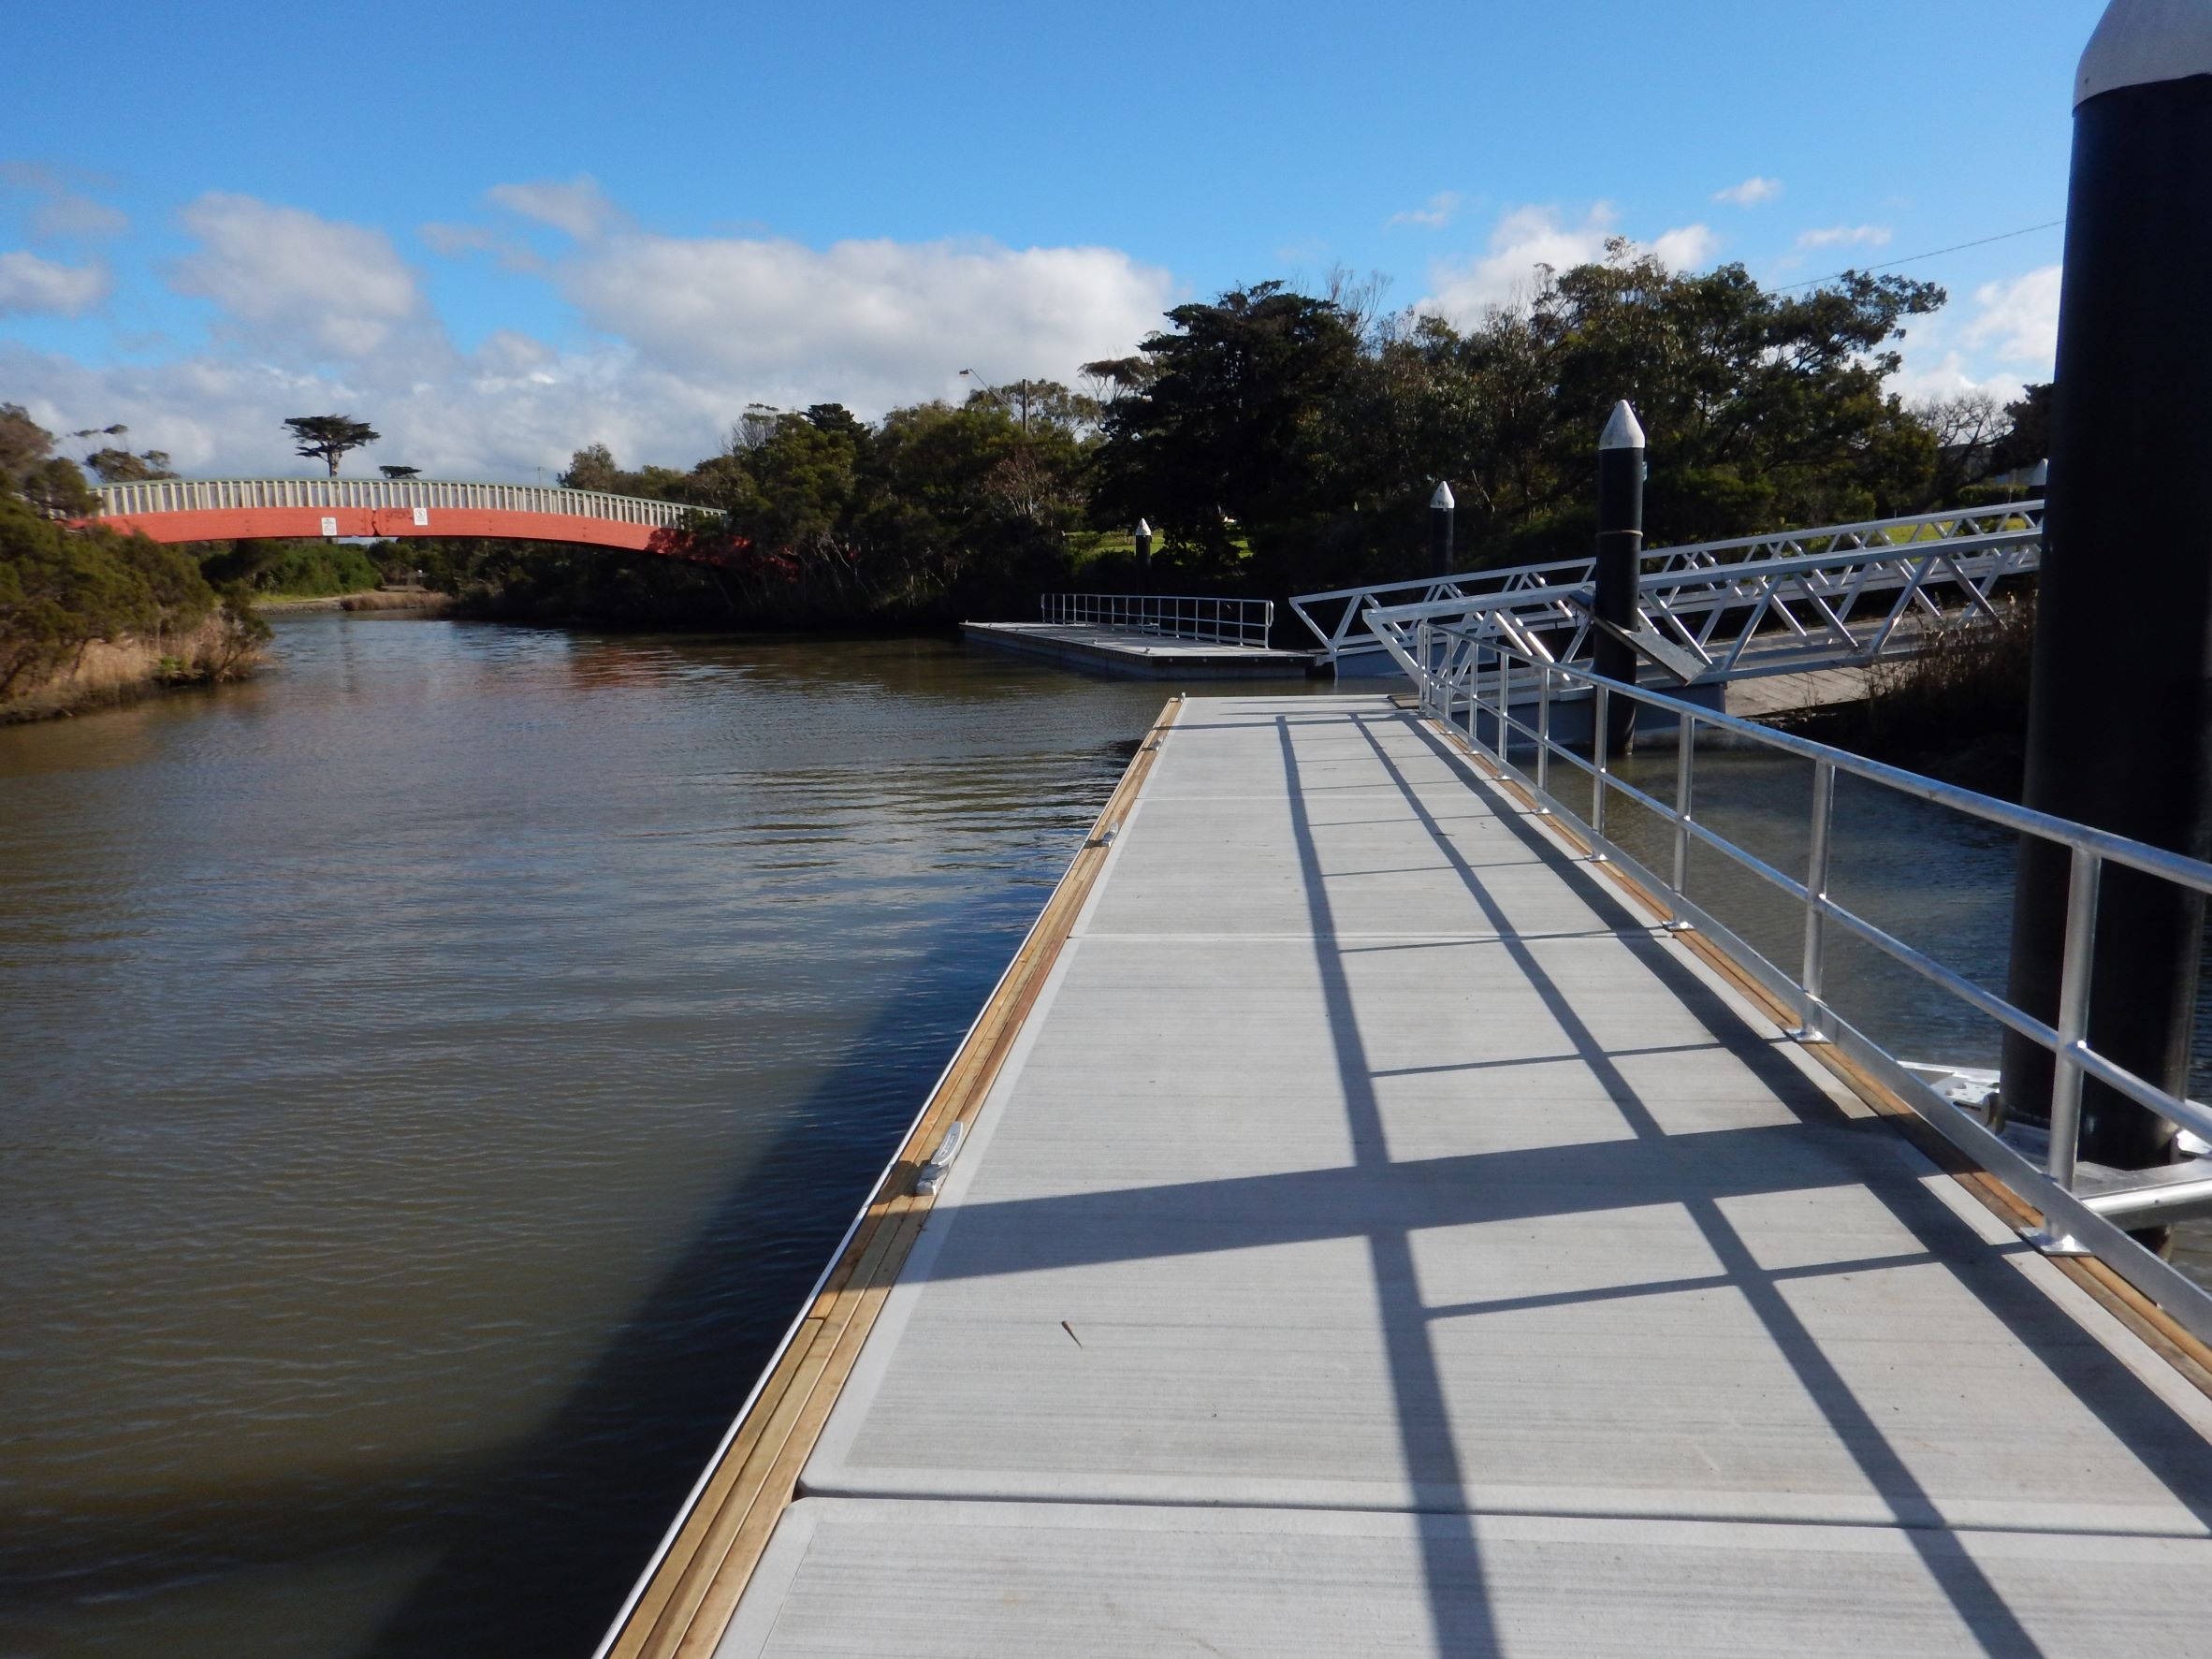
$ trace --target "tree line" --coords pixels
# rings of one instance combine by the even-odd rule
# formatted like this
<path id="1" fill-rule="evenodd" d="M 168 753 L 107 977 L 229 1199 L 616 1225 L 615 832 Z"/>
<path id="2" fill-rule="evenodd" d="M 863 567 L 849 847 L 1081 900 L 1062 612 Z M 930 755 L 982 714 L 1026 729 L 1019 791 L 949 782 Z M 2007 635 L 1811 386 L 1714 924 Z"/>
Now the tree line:
<path id="1" fill-rule="evenodd" d="M 903 408 L 866 423 L 837 404 L 746 410 L 718 452 L 687 469 L 623 466 L 600 444 L 575 452 L 562 483 L 697 505 L 701 517 L 671 541 L 677 562 L 520 545 L 443 544 L 421 556 L 439 585 L 502 593 L 514 611 L 703 622 L 916 621 L 1026 611 L 1044 588 L 1128 586 L 1134 575 L 1128 529 L 1142 517 L 1160 533 L 1152 583 L 1157 589 L 1273 595 L 1423 574 L 1426 503 L 1437 481 L 1448 481 L 1458 501 L 1457 545 L 1468 568 L 1584 552 L 1592 531 L 1595 434 L 1615 400 L 1631 399 L 1650 436 L 1647 531 L 1654 546 L 1974 504 L 2001 492 L 1989 480 L 2043 458 L 2048 387 L 2007 406 L 1983 394 L 1909 405 L 1892 387 L 1905 329 L 1946 301 L 1940 286 L 1898 276 L 1855 273 L 1795 293 L 1763 287 L 1739 264 L 1683 274 L 1618 240 L 1603 260 L 1539 276 L 1527 297 L 1468 326 L 1379 305 L 1379 284 L 1332 279 L 1313 294 L 1270 280 L 1173 309 L 1132 356 L 1082 365 L 1077 386 L 1038 380 Z"/>
<path id="2" fill-rule="evenodd" d="M 1073 383 L 1031 379 L 861 419 L 838 404 L 746 408 L 715 453 L 686 468 L 623 465 L 601 444 L 575 451 L 561 483 L 694 505 L 700 512 L 654 556 L 538 544 L 408 540 L 375 556 L 509 614 L 691 625 L 910 625 L 1028 612 L 1042 589 L 1127 589 L 1135 577 L 1129 528 L 1142 517 L 1160 532 L 1151 579 L 1156 589 L 1270 596 L 1423 574 L 1426 502 L 1439 480 L 1458 498 L 1458 554 L 1467 568 L 1574 555 L 1589 546 L 1596 431 L 1616 399 L 1636 403 L 1650 439 L 1646 530 L 1654 546 L 1976 503 L 2045 453 L 2048 386 L 2006 406 L 1984 395 L 1908 405 L 1893 388 L 1904 330 L 1946 300 L 1934 284 L 1857 272 L 1795 292 L 1763 287 L 1739 264 L 1683 274 L 1618 240 L 1602 260 L 1539 275 L 1524 298 L 1467 325 L 1380 304 L 1380 284 L 1333 277 L 1314 292 L 1269 280 L 1174 308 L 1131 356 L 1081 365 Z M 84 473 L 45 445 L 16 471 L 18 493 L 50 515 L 88 510 Z M 328 464 L 379 438 L 368 422 L 332 414 L 286 420 L 297 452 Z M 130 452 L 120 427 L 69 435 L 99 444 L 82 463 L 102 480 L 170 475 L 160 451 Z M 271 559 L 239 547 L 214 575 L 267 584 Z"/>

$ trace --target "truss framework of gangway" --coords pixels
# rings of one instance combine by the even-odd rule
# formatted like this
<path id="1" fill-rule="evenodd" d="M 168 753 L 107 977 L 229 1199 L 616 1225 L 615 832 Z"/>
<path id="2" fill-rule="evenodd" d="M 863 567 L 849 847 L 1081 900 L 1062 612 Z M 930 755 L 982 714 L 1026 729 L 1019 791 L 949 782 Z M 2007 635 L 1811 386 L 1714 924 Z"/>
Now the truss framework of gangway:
<path id="1" fill-rule="evenodd" d="M 1701 684 L 1862 663 L 1915 649 L 1927 631 L 1973 615 L 1995 618 L 1999 585 L 2040 568 L 2045 503 L 2035 501 L 1976 512 L 1926 515 L 1648 550 L 1642 559 L 1636 634 L 1647 657 L 1664 662 L 1680 681 Z M 1385 652 L 1417 678 L 1416 634 L 1424 624 L 1502 638 L 1539 662 L 1587 659 L 1594 622 L 1594 560 L 1585 558 L 1433 579 L 1374 585 L 1294 597 L 1290 608 L 1319 640 L 1332 663 Z"/>

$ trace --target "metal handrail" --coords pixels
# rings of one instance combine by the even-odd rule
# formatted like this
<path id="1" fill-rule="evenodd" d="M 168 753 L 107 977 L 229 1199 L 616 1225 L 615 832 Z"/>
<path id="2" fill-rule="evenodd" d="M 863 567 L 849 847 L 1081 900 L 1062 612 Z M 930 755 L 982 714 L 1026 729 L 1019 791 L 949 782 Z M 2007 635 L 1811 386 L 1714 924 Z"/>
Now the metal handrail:
<path id="1" fill-rule="evenodd" d="M 298 477 L 146 480 L 95 487 L 103 517 L 198 511 L 278 508 L 399 510 L 422 509 L 517 511 L 672 528 L 706 509 L 684 503 L 567 488 L 435 480 Z"/>
<path id="2" fill-rule="evenodd" d="M 1275 611 L 1272 601 L 1199 596 L 1061 593 L 1040 595 L 1040 618 L 1043 623 L 1115 628 L 1123 631 L 1211 643 L 1265 648 L 1272 636 Z"/>
<path id="3" fill-rule="evenodd" d="M 2034 500 L 1981 509 L 1941 512 L 1646 549 L 1639 563 L 1643 577 L 1688 577 L 1697 572 L 1750 574 L 1785 560 L 1810 558 L 1816 564 L 1858 552 L 1903 556 L 1958 546 L 1972 538 L 2004 532 L 2015 519 L 2025 523 L 2030 535 L 2039 538 L 2045 502 Z M 1548 589 L 1573 588 L 1593 579 L 1594 561 L 1586 557 L 1436 577 L 1381 583 L 1295 596 L 1289 602 L 1292 613 L 1315 634 L 1331 661 L 1380 651 L 1387 647 L 1367 630 L 1367 612 L 1429 604 L 1448 611 L 1452 604 L 1511 593 L 1532 598 Z"/>
<path id="4" fill-rule="evenodd" d="M 2082 1191 L 2077 1166 L 2082 1083 L 2092 1077 L 2191 1135 L 2212 1142 L 2212 1108 L 2160 1087 L 2096 1051 L 2088 1041 L 2097 906 L 2103 870 L 2110 864 L 2212 895 L 2211 864 L 1862 757 L 1683 700 L 1532 654 L 1492 632 L 1422 621 L 1417 628 L 1419 706 L 1491 766 L 1529 792 L 1540 813 L 1569 822 L 1600 860 L 1613 861 L 1667 905 L 1670 928 L 1706 932 L 1797 1016 L 1797 1041 L 1833 1044 L 1872 1072 L 1979 1166 L 2001 1177 L 2044 1215 L 2037 1244 L 2053 1254 L 2095 1254 L 2202 1339 L 2212 1340 L 2212 1295 L 2127 1235 L 2130 1220 L 2177 1212 L 2175 1184 L 2156 1179 Z M 1835 782 L 1842 775 L 2068 849 L 2071 866 L 2057 1025 L 2047 1023 L 1939 962 L 1835 899 L 1828 890 Z M 1830 925 L 1871 946 L 1945 993 L 2051 1053 L 2055 1063 L 2049 1149 L 2040 1168 L 1988 1126 L 1971 1117 L 1835 1011 L 1823 993 Z M 1695 816 L 1695 759 L 1701 732 L 1810 762 L 1814 772 L 1804 878 L 1779 869 Z M 1689 851 L 1694 844 L 1716 850 L 1803 909 L 1802 955 L 1795 969 L 1774 963 L 1689 897 Z M 1675 788 L 1671 803 L 1617 775 L 1608 753 L 1608 718 L 1614 698 L 1626 698 L 1676 728 Z M 1608 808 L 1616 794 L 1646 809 L 1672 829 L 1672 880 L 1653 873 L 1607 834 Z M 1589 697 L 1588 754 L 1553 735 L 1553 706 L 1567 692 Z M 1563 761 L 1591 782 L 1587 815 L 1579 814 L 1552 788 L 1553 763 Z M 2212 1207 L 2212 1194 L 2197 1194 L 2188 1210 Z M 1533 771 L 1513 757 L 1533 748 Z"/>

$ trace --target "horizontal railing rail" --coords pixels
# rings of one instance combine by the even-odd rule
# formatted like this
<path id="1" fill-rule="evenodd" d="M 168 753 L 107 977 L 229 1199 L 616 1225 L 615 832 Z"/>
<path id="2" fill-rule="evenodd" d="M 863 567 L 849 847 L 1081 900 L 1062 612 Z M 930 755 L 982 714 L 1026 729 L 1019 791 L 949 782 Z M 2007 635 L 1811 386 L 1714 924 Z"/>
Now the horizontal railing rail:
<path id="1" fill-rule="evenodd" d="M 1674 578 L 1694 587 L 1696 573 L 1742 572 L 1788 560 L 1811 560 L 1814 566 L 1863 551 L 1897 554 L 2015 531 L 2025 531 L 2039 548 L 2045 503 L 2037 500 L 1972 511 L 1958 510 L 1646 549 L 1639 568 L 1648 589 L 1655 578 Z M 1426 605 L 1445 614 L 1459 604 L 1510 594 L 1540 595 L 1543 590 L 1584 587 L 1594 579 L 1594 560 L 1585 557 L 1432 578 L 1383 583 L 1296 596 L 1288 602 L 1292 612 L 1318 640 L 1330 661 L 1381 652 L 1389 648 L 1368 628 L 1368 612 Z"/>
<path id="2" fill-rule="evenodd" d="M 1264 648 L 1271 642 L 1275 609 L 1272 601 L 1196 596 L 1058 593 L 1040 596 L 1041 621 L 1050 624 L 1097 626 L 1201 642 Z"/>
<path id="3" fill-rule="evenodd" d="M 566 488 L 432 480 L 309 477 L 151 480 L 96 486 L 101 516 L 109 517 L 208 511 L 281 508 L 322 509 L 510 511 L 673 528 L 706 510 L 683 503 Z"/>
<path id="4" fill-rule="evenodd" d="M 2001 1177 L 2044 1217 L 2034 1242 L 2052 1254 L 2094 1254 L 2203 1340 L 2212 1341 L 2212 1296 L 2126 1232 L 2212 1211 L 2212 1174 L 2101 1171 L 2085 1182 L 2078 1151 L 2082 1084 L 2093 1078 L 2202 1142 L 2212 1142 L 2212 1109 L 2138 1076 L 2090 1044 L 2091 962 L 2103 871 L 2114 866 L 2212 895 L 2212 865 L 1892 766 L 1526 651 L 1491 630 L 1422 621 L 1416 626 L 1415 673 L 1421 707 L 1499 775 L 1525 789 L 1540 813 L 1568 823 L 1599 860 L 1613 861 L 1667 907 L 1669 928 L 1705 932 L 1797 1018 L 1795 1040 L 1834 1045 L 1882 1082 L 1980 1167 Z M 1830 889 L 1836 782 L 1846 777 L 2066 849 L 2072 864 L 2056 1024 L 1990 991 L 1838 900 Z M 2054 1067 L 2048 1148 L 2039 1162 L 1958 1107 L 1834 1010 L 1825 987 L 1831 929 L 1864 942 L 1940 992 L 2049 1052 Z M 1803 876 L 1778 867 L 1697 815 L 1696 765 L 1701 735 L 1804 760 L 1812 770 Z M 1773 962 L 1689 895 L 1692 847 L 1717 852 L 1794 903 L 1802 912 L 1802 950 L 1794 968 Z M 1673 799 L 1620 776 L 1608 734 L 1622 699 L 1673 733 Z M 1625 801 L 1656 817 L 1671 842 L 1671 879 L 1648 868 L 1608 832 L 1608 813 Z M 1588 782 L 1587 811 L 1579 811 L 1554 783 L 1560 767 Z M 1553 711 L 1572 693 L 1582 704 L 1570 743 L 1556 727 Z"/>

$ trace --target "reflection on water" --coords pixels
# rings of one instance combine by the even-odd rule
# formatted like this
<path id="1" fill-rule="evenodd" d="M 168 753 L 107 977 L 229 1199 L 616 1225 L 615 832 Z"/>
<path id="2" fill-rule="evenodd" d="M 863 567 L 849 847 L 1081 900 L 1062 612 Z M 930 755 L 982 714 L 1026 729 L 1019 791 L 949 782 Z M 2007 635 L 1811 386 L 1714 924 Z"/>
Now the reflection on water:
<path id="1" fill-rule="evenodd" d="M 252 684 L 0 735 L 0 1652 L 586 1653 L 886 1155 L 1033 916 L 1166 692 L 924 641 L 678 643 L 328 615 L 281 623 L 282 671 Z"/>
<path id="2" fill-rule="evenodd" d="M 1982 821 L 1840 774 L 1837 779 L 1830 851 L 1830 893 L 1837 902 L 2000 997 L 2006 991 L 2016 837 Z M 1825 997 L 1846 1020 L 1900 1058 L 1987 1069 L 1998 1067 L 2002 1027 L 1869 944 L 1833 926 L 1826 931 Z M 1694 814 L 1781 872 L 1802 880 L 1808 866 L 1812 763 L 1768 751 L 1701 749 L 1696 757 Z M 1690 897 L 1793 977 L 1802 960 L 1803 906 L 1721 852 L 1694 844 L 1689 869 Z M 1648 809 L 1623 800 L 1609 809 L 1608 831 L 1629 852 L 1662 876 L 1673 871 L 1673 828 Z M 1628 781 L 1664 802 L 1675 799 L 1675 752 L 1671 741 L 1631 758 L 1622 769 Z M 2212 971 L 2201 975 L 2190 1089 L 2201 1099 L 2212 1081 Z M 2176 1229 L 2176 1260 L 2202 1282 L 2212 1282 L 2212 1222 Z"/>

